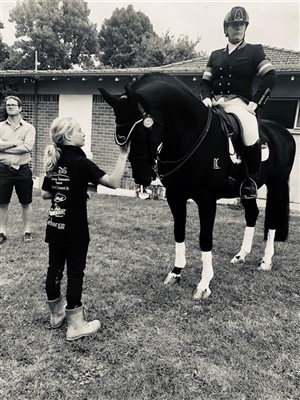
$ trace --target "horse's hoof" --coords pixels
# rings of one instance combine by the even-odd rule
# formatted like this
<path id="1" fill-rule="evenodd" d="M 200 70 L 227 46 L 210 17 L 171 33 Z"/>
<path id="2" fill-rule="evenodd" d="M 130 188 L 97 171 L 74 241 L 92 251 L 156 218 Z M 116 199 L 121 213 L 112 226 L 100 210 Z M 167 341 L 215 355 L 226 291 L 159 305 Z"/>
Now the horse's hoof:
<path id="1" fill-rule="evenodd" d="M 210 296 L 211 292 L 211 291 L 208 287 L 204 289 L 201 289 L 197 287 L 197 288 L 193 296 L 194 299 L 197 300 L 202 299 L 206 299 Z"/>
<path id="2" fill-rule="evenodd" d="M 272 263 L 267 263 L 263 260 L 262 260 L 258 268 L 258 270 L 269 271 L 272 269 Z"/>
<path id="3" fill-rule="evenodd" d="M 245 259 L 238 255 L 235 255 L 230 262 L 232 264 L 238 264 L 245 263 Z"/>
<path id="4" fill-rule="evenodd" d="M 166 278 L 164 282 L 164 285 L 168 286 L 172 286 L 180 282 L 181 280 L 181 275 L 175 274 L 173 272 L 169 272 L 169 273 Z"/>

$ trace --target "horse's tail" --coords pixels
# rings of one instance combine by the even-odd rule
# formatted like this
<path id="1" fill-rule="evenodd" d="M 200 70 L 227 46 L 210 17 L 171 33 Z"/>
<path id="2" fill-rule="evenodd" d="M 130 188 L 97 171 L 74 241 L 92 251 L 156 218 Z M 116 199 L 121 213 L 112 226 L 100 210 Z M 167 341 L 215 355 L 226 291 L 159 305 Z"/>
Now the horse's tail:
<path id="1" fill-rule="evenodd" d="M 290 198 L 289 193 L 289 184 L 288 180 L 275 184 L 273 185 L 268 185 L 268 186 L 265 215 L 264 232 L 264 238 L 266 241 L 269 228 L 270 229 L 276 229 L 275 234 L 275 241 L 286 241 L 288 237 L 289 223 L 289 217 L 290 211 L 289 202 Z"/>

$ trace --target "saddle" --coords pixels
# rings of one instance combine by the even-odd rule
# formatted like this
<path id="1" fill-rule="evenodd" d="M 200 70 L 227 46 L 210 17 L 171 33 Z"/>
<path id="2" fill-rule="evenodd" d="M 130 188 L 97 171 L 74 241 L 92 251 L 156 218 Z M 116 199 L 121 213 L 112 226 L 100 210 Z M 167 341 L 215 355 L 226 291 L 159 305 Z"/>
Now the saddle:
<path id="1" fill-rule="evenodd" d="M 242 162 L 244 150 L 244 145 L 242 140 L 242 136 L 243 128 L 241 123 L 239 119 L 236 114 L 230 113 L 226 113 L 221 106 L 213 106 L 212 109 L 215 114 L 219 117 L 221 127 L 224 134 L 228 140 L 228 151 L 232 161 L 234 164 L 238 164 Z M 268 158 L 269 150 L 266 136 L 262 133 L 260 122 L 259 125 L 259 136 L 261 140 L 262 156 L 262 161 L 264 161 Z"/>

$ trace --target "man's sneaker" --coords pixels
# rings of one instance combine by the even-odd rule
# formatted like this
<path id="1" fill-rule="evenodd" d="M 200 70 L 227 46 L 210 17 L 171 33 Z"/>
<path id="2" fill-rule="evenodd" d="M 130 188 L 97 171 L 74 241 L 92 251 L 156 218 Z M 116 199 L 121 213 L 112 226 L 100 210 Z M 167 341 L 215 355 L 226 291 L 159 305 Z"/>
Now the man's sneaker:
<path id="1" fill-rule="evenodd" d="M 6 235 L 4 233 L 0 233 L 0 245 L 4 243 L 7 239 Z"/>
<path id="2" fill-rule="evenodd" d="M 24 242 L 28 242 L 32 241 L 32 236 L 30 232 L 25 232 L 24 235 Z"/>

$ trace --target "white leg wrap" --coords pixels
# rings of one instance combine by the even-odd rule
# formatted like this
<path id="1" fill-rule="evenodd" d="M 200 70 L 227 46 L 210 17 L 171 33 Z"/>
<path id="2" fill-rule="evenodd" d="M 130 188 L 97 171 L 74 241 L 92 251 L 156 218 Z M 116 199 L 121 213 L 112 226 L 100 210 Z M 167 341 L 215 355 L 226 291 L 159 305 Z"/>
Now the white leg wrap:
<path id="1" fill-rule="evenodd" d="M 184 268 L 186 264 L 185 249 L 185 242 L 179 243 L 176 242 L 175 247 L 175 267 L 182 268 Z"/>
<path id="2" fill-rule="evenodd" d="M 244 235 L 242 245 L 240 250 L 238 254 L 235 255 L 231 261 L 231 263 L 236 264 L 245 262 L 244 261 L 246 256 L 251 252 L 253 240 L 255 229 L 255 227 L 246 227 L 244 231 Z"/>
<path id="3" fill-rule="evenodd" d="M 242 244 L 241 251 L 245 253 L 245 255 L 249 254 L 251 252 L 253 240 L 255 229 L 255 227 L 246 227 L 244 231 L 244 236 Z"/>
<path id="4" fill-rule="evenodd" d="M 201 279 L 194 294 L 193 298 L 197 300 L 200 299 L 204 299 L 208 298 L 211 293 L 211 291 L 209 287 L 210 282 L 213 277 L 214 273 L 213 272 L 212 259 L 212 255 L 211 251 L 207 252 L 202 252 L 202 274 Z"/>
<path id="5" fill-rule="evenodd" d="M 209 286 L 209 284 L 214 275 L 213 271 L 212 260 L 212 252 L 210 251 L 208 252 L 202 252 L 202 262 L 203 270 L 202 268 L 201 286 L 203 285 L 204 287 Z"/>
<path id="6" fill-rule="evenodd" d="M 255 228 L 253 227 L 246 226 L 244 233 L 244 237 L 241 249 L 233 258 L 230 262 L 232 263 L 230 264 L 237 264 L 245 262 L 245 257 L 251 252 L 253 239 Z"/>
<path id="7" fill-rule="evenodd" d="M 275 230 L 270 230 L 268 231 L 267 242 L 264 255 L 263 260 L 266 264 L 271 265 L 272 263 L 272 258 L 274 254 L 274 246 Z"/>

